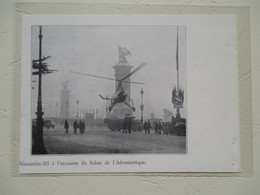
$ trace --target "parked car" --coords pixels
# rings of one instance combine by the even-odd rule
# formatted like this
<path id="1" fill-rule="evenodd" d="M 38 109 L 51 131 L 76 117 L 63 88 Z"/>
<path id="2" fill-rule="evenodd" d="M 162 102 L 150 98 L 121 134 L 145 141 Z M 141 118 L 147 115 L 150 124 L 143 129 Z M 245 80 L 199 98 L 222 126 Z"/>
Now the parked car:
<path id="1" fill-rule="evenodd" d="M 186 136 L 186 124 L 183 122 L 177 122 L 173 127 L 173 128 L 177 135 Z"/>
<path id="2" fill-rule="evenodd" d="M 44 120 L 44 127 L 48 129 L 51 128 L 53 128 L 54 130 L 55 126 L 52 122 L 51 120 Z"/>
<path id="3" fill-rule="evenodd" d="M 162 127 L 163 132 L 164 134 L 168 134 L 182 136 L 186 136 L 186 121 L 182 120 L 178 121 L 173 124 L 172 122 L 165 122 Z"/>

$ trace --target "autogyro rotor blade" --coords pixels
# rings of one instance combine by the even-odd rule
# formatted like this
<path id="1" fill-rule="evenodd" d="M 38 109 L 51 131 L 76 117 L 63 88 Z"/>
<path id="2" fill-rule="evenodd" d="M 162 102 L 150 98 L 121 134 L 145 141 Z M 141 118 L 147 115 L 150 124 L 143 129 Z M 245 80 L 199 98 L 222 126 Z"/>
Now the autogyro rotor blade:
<path id="1" fill-rule="evenodd" d="M 70 71 L 72 73 L 81 75 L 86 76 L 98 78 L 110 80 L 115 81 L 119 81 L 127 83 L 140 84 L 146 84 L 141 82 L 128 81 L 124 81 L 110 78 L 96 75 L 89 74 L 80 72 Z"/>
<path id="2" fill-rule="evenodd" d="M 86 76 L 98 78 L 105 79 L 109 80 L 118 81 L 118 80 L 106 77 L 95 75 L 84 73 L 77 72 L 73 71 L 69 71 L 72 73 L 78 74 Z"/>
<path id="3" fill-rule="evenodd" d="M 136 72 L 142 68 L 146 65 L 146 63 L 142 63 L 131 72 L 127 75 L 121 79 L 119 80 L 122 81 L 128 78 Z"/>
<path id="4" fill-rule="evenodd" d="M 140 84 L 146 84 L 142 82 L 141 82 L 127 81 L 122 81 L 120 82 L 127 83 Z"/>

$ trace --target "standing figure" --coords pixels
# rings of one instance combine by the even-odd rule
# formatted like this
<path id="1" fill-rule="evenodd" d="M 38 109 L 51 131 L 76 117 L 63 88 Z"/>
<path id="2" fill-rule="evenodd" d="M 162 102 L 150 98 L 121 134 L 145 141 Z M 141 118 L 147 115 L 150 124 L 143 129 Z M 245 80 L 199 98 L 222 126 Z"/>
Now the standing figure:
<path id="1" fill-rule="evenodd" d="M 156 122 L 154 127 L 155 133 L 155 134 L 159 134 L 159 126 L 158 122 Z"/>
<path id="2" fill-rule="evenodd" d="M 158 128 L 159 134 L 162 134 L 162 123 L 160 122 L 158 122 Z"/>
<path id="3" fill-rule="evenodd" d="M 147 127 L 147 122 L 145 120 L 143 127 L 144 131 L 145 129 L 145 133 L 146 135 L 148 130 Z"/>
<path id="4" fill-rule="evenodd" d="M 123 123 L 122 129 L 123 129 L 122 133 L 127 133 L 127 118 L 125 116 Z"/>
<path id="5" fill-rule="evenodd" d="M 79 129 L 79 133 L 82 134 L 82 121 L 80 120 L 78 125 Z"/>
<path id="6" fill-rule="evenodd" d="M 74 132 L 75 135 L 77 132 L 78 124 L 76 119 L 73 124 Z"/>
<path id="7" fill-rule="evenodd" d="M 151 124 L 149 120 L 148 120 L 147 124 L 147 128 L 148 134 L 150 134 Z"/>
<path id="8" fill-rule="evenodd" d="M 131 133 L 132 125 L 132 118 L 129 117 L 127 121 L 127 125 L 128 133 L 130 134 Z"/>
<path id="9" fill-rule="evenodd" d="M 83 134 L 85 129 L 85 125 L 82 120 L 79 122 L 79 125 L 80 133 Z"/>
<path id="10" fill-rule="evenodd" d="M 83 134 L 85 131 L 85 122 L 83 120 L 82 124 Z"/>
<path id="11" fill-rule="evenodd" d="M 64 129 L 67 131 L 64 133 L 68 134 L 69 124 L 66 118 L 64 125 Z"/>

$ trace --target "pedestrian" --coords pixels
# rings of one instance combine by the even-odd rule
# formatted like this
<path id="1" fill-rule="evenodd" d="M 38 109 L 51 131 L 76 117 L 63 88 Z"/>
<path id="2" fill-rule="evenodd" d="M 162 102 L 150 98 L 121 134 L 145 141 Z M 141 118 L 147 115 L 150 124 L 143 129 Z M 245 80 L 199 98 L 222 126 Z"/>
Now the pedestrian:
<path id="1" fill-rule="evenodd" d="M 148 128 L 147 130 L 147 125 L 148 125 L 146 121 L 145 120 L 143 127 L 144 131 L 145 129 L 145 134 L 147 134 Z"/>
<path id="2" fill-rule="evenodd" d="M 78 125 L 79 129 L 79 133 L 82 134 L 82 121 L 80 120 Z"/>
<path id="3" fill-rule="evenodd" d="M 149 120 L 148 119 L 147 128 L 148 134 L 150 134 L 150 132 L 151 124 Z"/>
<path id="4" fill-rule="evenodd" d="M 68 134 L 69 124 L 66 118 L 64 125 L 64 126 L 65 131 L 66 129 L 65 134 Z"/>
<path id="5" fill-rule="evenodd" d="M 77 134 L 77 129 L 79 125 L 78 124 L 76 119 L 73 124 L 74 132 L 74 134 Z"/>
<path id="6" fill-rule="evenodd" d="M 162 126 L 161 122 L 158 122 L 158 133 L 161 134 L 162 132 L 161 133 L 162 127 Z"/>
<path id="7" fill-rule="evenodd" d="M 159 128 L 158 122 L 155 122 L 154 131 L 155 129 L 155 134 L 159 134 L 159 130 L 158 132 Z"/>
<path id="8" fill-rule="evenodd" d="M 160 133 L 161 134 L 163 134 L 164 124 L 164 122 L 160 122 L 160 127 L 159 125 Z"/>
<path id="9" fill-rule="evenodd" d="M 85 125 L 82 120 L 80 120 L 79 125 L 80 134 L 83 134 L 85 129 Z"/>
<path id="10" fill-rule="evenodd" d="M 132 123 L 132 118 L 129 117 L 127 120 L 127 125 L 128 133 L 130 134 L 131 133 Z"/>
<path id="11" fill-rule="evenodd" d="M 83 134 L 85 131 L 85 122 L 83 120 L 82 124 Z"/>
<path id="12" fill-rule="evenodd" d="M 123 123 L 122 129 L 123 129 L 122 133 L 127 133 L 127 118 L 125 116 Z"/>

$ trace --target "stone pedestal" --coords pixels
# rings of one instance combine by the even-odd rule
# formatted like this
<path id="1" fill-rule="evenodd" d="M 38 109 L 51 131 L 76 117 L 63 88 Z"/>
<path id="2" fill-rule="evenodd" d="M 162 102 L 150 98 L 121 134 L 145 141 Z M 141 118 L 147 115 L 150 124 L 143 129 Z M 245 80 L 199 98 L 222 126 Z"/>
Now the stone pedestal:
<path id="1" fill-rule="evenodd" d="M 118 80 L 122 79 L 124 77 L 129 74 L 130 74 L 132 66 L 126 61 L 126 62 L 119 61 L 113 68 L 115 69 L 115 79 Z M 112 116 L 115 117 L 120 118 L 124 118 L 126 114 L 130 115 L 131 117 L 133 114 L 132 109 L 128 107 L 125 103 L 118 103 L 113 107 L 112 112 Z M 127 82 L 122 82 L 122 85 L 123 89 L 128 96 L 129 97 L 131 97 L 131 88 L 130 77 L 124 80 Z M 118 84 L 118 81 L 116 81 L 115 84 L 115 92 L 116 92 Z M 130 105 L 130 102 L 129 103 Z"/>

